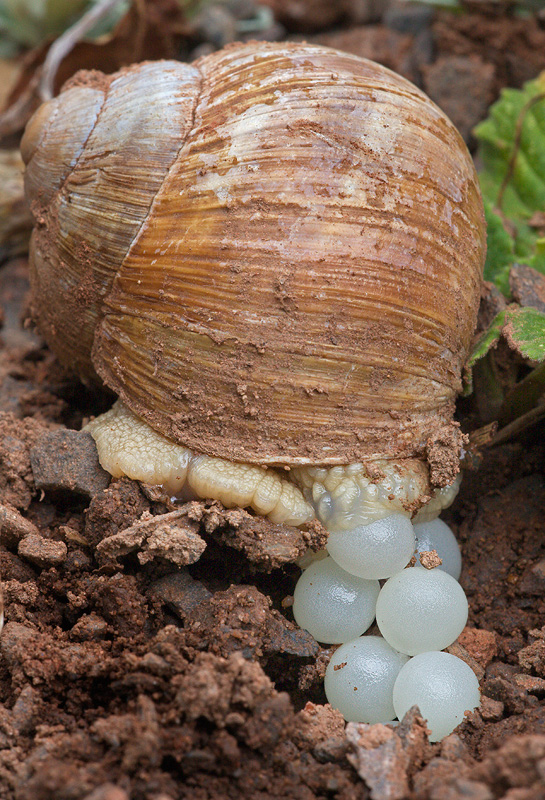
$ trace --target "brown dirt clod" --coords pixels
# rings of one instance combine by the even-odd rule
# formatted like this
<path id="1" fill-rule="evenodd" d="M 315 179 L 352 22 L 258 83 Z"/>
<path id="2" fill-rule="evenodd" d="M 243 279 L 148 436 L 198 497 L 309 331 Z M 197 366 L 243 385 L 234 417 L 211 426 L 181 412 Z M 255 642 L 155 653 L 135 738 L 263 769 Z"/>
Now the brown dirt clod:
<path id="1" fill-rule="evenodd" d="M 292 592 L 298 572 L 291 564 L 308 549 L 322 549 L 327 534 L 316 524 L 300 532 L 215 503 L 193 502 L 176 511 L 129 479 L 110 481 L 99 467 L 91 438 L 74 430 L 88 416 L 104 411 L 105 401 L 64 374 L 33 331 L 21 323 L 27 312 L 27 262 L 22 259 L 1 264 L 0 275 L 0 566 L 6 621 L 0 639 L 0 800 L 394 800 L 542 800 L 545 796 L 545 545 L 543 530 L 545 451 L 541 426 L 531 436 L 483 450 L 480 469 L 466 474 L 459 497 L 444 517 L 456 534 L 464 556 L 461 583 L 469 598 L 470 619 L 455 648 L 481 676 L 482 706 L 443 742 L 429 746 L 424 722 L 414 708 L 398 726 L 348 724 L 325 701 L 322 678 L 334 648 L 324 648 L 295 626 L 282 602 Z M 404 2 L 369 0 L 268 0 L 291 30 L 320 31 L 322 41 L 383 60 L 428 88 L 442 108 L 449 106 L 471 144 L 469 130 L 504 85 L 516 86 L 545 69 L 545 17 L 532 14 L 529 4 L 464 1 L 458 14 Z M 441 487 L 455 476 L 463 429 L 452 425 L 427 443 L 433 483 Z M 144 7 L 147 16 L 160 13 L 160 29 L 175 42 L 167 20 L 181 18 L 176 0 L 133 4 L 132 25 L 123 27 L 108 48 L 133 53 L 127 39 Z M 512 294 L 521 304 L 542 308 L 544 277 L 518 266 L 512 274 Z M 490 284 L 484 285 L 479 332 L 505 307 L 505 298 Z M 295 313 L 289 280 L 279 277 L 276 299 L 288 323 Z M 183 30 L 185 55 L 196 55 L 194 33 Z M 253 397 L 244 397 L 240 383 L 240 408 L 251 415 Z M 376 368 L 374 385 L 379 391 L 389 374 Z M 505 371 L 521 368 L 505 348 Z M 82 43 L 88 62 L 101 45 Z M 249 8 L 246 19 L 255 19 L 256 4 L 230 3 Z M 215 47 L 209 41 L 197 43 L 202 53 Z M 543 218 L 530 221 L 541 229 Z"/>

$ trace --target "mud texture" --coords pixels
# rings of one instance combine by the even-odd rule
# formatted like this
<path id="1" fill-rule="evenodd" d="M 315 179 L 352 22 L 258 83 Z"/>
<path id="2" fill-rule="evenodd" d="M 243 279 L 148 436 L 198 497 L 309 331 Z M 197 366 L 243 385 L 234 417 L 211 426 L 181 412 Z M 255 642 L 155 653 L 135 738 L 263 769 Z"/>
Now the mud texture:
<path id="1" fill-rule="evenodd" d="M 344 725 L 340 715 L 324 703 L 322 679 L 330 654 L 291 621 L 290 600 L 298 570 L 291 562 L 309 548 L 324 545 L 320 526 L 300 532 L 215 503 L 192 502 L 175 509 L 157 499 L 149 488 L 124 479 L 108 483 L 85 434 L 77 433 L 83 415 L 109 402 L 63 376 L 41 343 L 18 325 L 25 295 L 20 263 L 3 267 L 4 331 L 2 412 L 0 418 L 0 567 L 3 581 L 6 622 L 0 641 L 0 796 L 9 800 L 177 800 L 184 797 L 335 798 L 449 799 L 543 798 L 545 746 L 545 544 L 542 537 L 545 500 L 544 449 L 537 436 L 488 451 L 478 472 L 467 472 L 461 494 L 447 516 L 462 545 L 464 560 L 462 582 L 470 601 L 470 623 L 451 651 L 468 661 L 481 680 L 483 706 L 442 744 L 428 745 L 424 723 L 414 709 L 399 727 Z"/>
<path id="2" fill-rule="evenodd" d="M 122 479 L 88 497 L 63 480 L 62 464 L 69 456 L 62 448 L 50 449 L 47 470 L 60 476 L 58 484 L 38 491 L 32 474 L 31 453 L 51 436 L 51 423 L 22 417 L 11 411 L 0 419 L 6 480 L 0 489 L 0 562 L 7 622 L 0 638 L 0 795 L 7 800 L 109 800 L 202 797 L 429 799 L 543 798 L 543 761 L 545 757 L 545 603 L 545 547 L 542 536 L 545 489 L 542 445 L 510 444 L 491 451 L 478 472 L 467 475 L 462 493 L 448 516 L 465 553 L 462 581 L 470 602 L 470 623 L 451 651 L 467 660 L 482 680 L 483 707 L 440 745 L 428 745 L 424 724 L 415 709 L 399 727 L 344 725 L 339 714 L 323 703 L 322 676 L 329 654 L 290 621 L 289 599 L 298 570 L 283 564 L 278 542 L 284 540 L 288 559 L 300 548 L 295 536 L 317 545 L 312 536 L 258 520 L 254 528 L 261 549 L 249 535 L 252 517 L 244 512 L 224 511 L 220 505 L 192 502 L 174 511 L 148 498 L 135 483 Z"/>
<path id="3" fill-rule="evenodd" d="M 465 561 L 461 580 L 470 602 L 469 624 L 451 650 L 468 662 L 481 680 L 482 706 L 442 743 L 429 745 L 423 720 L 414 708 L 397 728 L 348 724 L 326 704 L 321 682 L 331 653 L 294 625 L 289 605 L 298 570 L 292 563 L 308 548 L 324 545 L 320 527 L 297 531 L 210 503 L 193 502 L 173 509 L 148 488 L 126 480 L 110 482 L 98 466 L 89 438 L 78 432 L 85 419 L 108 408 L 112 396 L 67 376 L 27 323 L 27 263 L 24 259 L 4 262 L 0 270 L 0 561 L 6 622 L 0 638 L 0 797 L 4 800 L 203 800 L 255 798 L 259 800 L 541 800 L 545 795 L 545 547 L 543 536 L 545 494 L 543 428 L 483 453 L 478 471 L 467 472 L 458 500 L 445 517 L 459 538 Z M 405 3 L 297 1 L 282 3 L 285 31 L 379 60 L 417 82 L 454 118 L 472 147 L 471 130 L 504 84 L 517 85 L 545 68 L 544 27 L 535 20 L 513 19 L 493 4 L 474 4 L 470 15 L 456 17 Z M 520 270 L 513 277 L 513 295 L 538 308 L 544 293 L 539 279 Z M 460 429 L 465 432 L 494 411 L 467 403 L 459 406 Z M 489 287 L 483 294 L 480 322 L 483 326 L 505 302 Z M 212 44 L 208 40 L 194 45 L 201 56 Z M 444 467 L 440 447 L 434 451 L 438 470 Z M 506 355 L 505 371 L 518 368 Z"/>
<path id="4" fill-rule="evenodd" d="M 130 409 L 160 433 L 198 453 L 264 466 L 333 465 L 387 458 L 426 457 L 428 439 L 440 437 L 451 417 L 475 323 L 485 251 L 485 221 L 474 165 L 456 128 L 414 85 L 380 66 L 313 43 L 251 43 L 230 46 L 188 65 L 145 64 L 114 75 L 107 95 L 72 85 L 55 100 L 56 115 L 44 123 L 38 111 L 24 135 L 41 142 L 26 159 L 26 189 L 37 223 L 31 250 L 33 314 L 48 344 L 61 360 L 87 378 L 93 369 Z M 432 484 L 442 486 L 455 480 L 458 454 L 451 465 L 430 459 Z M 56 133 L 65 115 L 74 119 L 68 146 L 60 147 Z M 122 114 L 130 134 L 112 139 L 112 120 Z M 81 152 L 73 168 L 58 174 L 72 149 Z M 158 110 L 143 119 L 140 96 Z M 100 233 L 105 208 L 108 219 L 107 234 Z M 128 187 L 120 203 L 119 182 Z M 401 313 L 400 295 L 409 313 Z"/>

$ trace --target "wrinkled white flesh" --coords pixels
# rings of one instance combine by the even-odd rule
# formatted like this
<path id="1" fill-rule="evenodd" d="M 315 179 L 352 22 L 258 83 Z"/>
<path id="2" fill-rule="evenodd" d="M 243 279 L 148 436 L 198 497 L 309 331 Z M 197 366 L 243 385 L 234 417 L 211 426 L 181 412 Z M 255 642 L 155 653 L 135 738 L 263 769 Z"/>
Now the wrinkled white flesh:
<path id="1" fill-rule="evenodd" d="M 150 484 L 162 486 L 169 495 L 188 495 L 188 488 L 198 497 L 216 499 L 228 507 L 249 507 L 273 521 L 294 525 L 300 525 L 314 518 L 314 511 L 294 484 L 282 478 L 276 472 L 261 467 L 237 463 L 198 454 L 165 438 L 129 411 L 121 401 L 117 401 L 112 409 L 88 424 L 85 429 L 94 437 L 102 467 L 115 477 L 124 476 Z"/>
<path id="2" fill-rule="evenodd" d="M 228 507 L 249 507 L 273 521 L 298 526 L 317 517 L 329 531 L 336 533 L 351 530 L 397 513 L 410 517 L 415 507 L 422 503 L 427 503 L 415 519 L 421 522 L 437 517 L 441 510 L 452 502 L 458 490 L 459 478 L 447 489 L 437 490 L 430 499 L 427 472 L 422 462 L 416 459 L 405 459 L 401 464 L 394 461 L 380 461 L 370 465 L 354 464 L 329 468 L 305 467 L 291 469 L 288 481 L 274 470 L 199 454 L 162 436 L 133 414 L 121 401 L 117 401 L 113 408 L 87 425 L 86 429 L 95 439 L 101 465 L 115 477 L 124 476 L 163 488 L 168 494 L 186 499 L 193 497 L 217 499 Z"/>
<path id="3" fill-rule="evenodd" d="M 449 507 L 454 501 L 460 488 L 462 477 L 461 473 L 459 473 L 452 484 L 445 487 L 435 489 L 429 502 L 421 508 L 417 512 L 413 519 L 413 523 L 421 523 L 430 522 L 437 518 L 443 510 Z"/>
<path id="4" fill-rule="evenodd" d="M 411 517 L 415 507 L 422 503 L 426 504 L 417 514 L 415 520 L 419 522 L 428 521 L 437 517 L 441 511 L 452 503 L 459 489 L 460 475 L 450 486 L 436 490 L 430 498 L 427 471 L 422 462 L 416 459 L 405 459 L 402 463 L 394 461 L 380 461 L 365 465 L 358 463 L 330 468 L 318 467 L 302 467 L 291 470 L 291 477 L 301 488 L 305 497 L 315 508 L 317 517 L 329 531 L 338 533 L 356 528 L 397 513 Z"/>

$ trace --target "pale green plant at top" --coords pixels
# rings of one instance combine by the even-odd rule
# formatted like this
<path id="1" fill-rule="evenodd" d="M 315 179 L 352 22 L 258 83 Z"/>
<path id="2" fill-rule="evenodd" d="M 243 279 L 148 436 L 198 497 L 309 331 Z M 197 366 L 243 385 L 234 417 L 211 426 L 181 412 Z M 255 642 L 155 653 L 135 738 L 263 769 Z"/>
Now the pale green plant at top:
<path id="1" fill-rule="evenodd" d="M 0 56 L 7 57 L 15 54 L 22 49 L 32 48 L 49 39 L 59 36 L 99 0 L 0 0 Z M 131 0 L 119 0 L 112 10 L 89 34 L 89 38 L 95 38 L 110 31 L 129 7 Z"/>
<path id="2" fill-rule="evenodd" d="M 488 118 L 476 127 L 475 134 L 479 142 L 479 158 L 482 163 L 480 178 L 488 224 L 488 254 L 485 270 L 485 278 L 494 282 L 504 294 L 509 295 L 509 272 L 513 263 L 525 263 L 545 274 L 545 237 L 541 232 L 544 223 L 535 225 L 536 215 L 545 214 L 545 72 L 519 90 L 508 88 L 502 91 L 500 99 L 490 107 Z"/>
<path id="3" fill-rule="evenodd" d="M 539 11 L 545 7 L 545 0 L 496 0 L 498 9 L 505 8 L 511 9 L 516 16 L 528 16 Z M 404 2 L 430 5 L 438 8 L 442 8 L 458 12 L 465 12 L 469 10 L 464 4 L 463 0 L 406 0 Z"/>

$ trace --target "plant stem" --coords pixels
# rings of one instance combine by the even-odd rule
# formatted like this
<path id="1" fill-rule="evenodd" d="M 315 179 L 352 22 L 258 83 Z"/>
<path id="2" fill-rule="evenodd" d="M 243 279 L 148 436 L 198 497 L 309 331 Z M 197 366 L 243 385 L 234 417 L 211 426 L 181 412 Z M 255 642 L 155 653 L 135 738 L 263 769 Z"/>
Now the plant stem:
<path id="1" fill-rule="evenodd" d="M 539 365 L 521 381 L 515 385 L 507 395 L 502 406 L 499 416 L 500 427 L 508 425 L 518 418 L 522 417 L 535 408 L 539 401 L 545 394 L 545 361 Z"/>
<path id="2" fill-rule="evenodd" d="M 490 447 L 502 443 L 517 435 L 532 425 L 538 422 L 540 419 L 545 418 L 545 403 L 541 403 L 500 430 L 493 438 L 490 443 Z"/>

